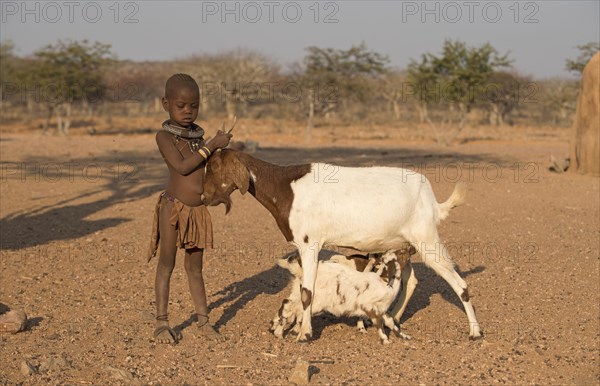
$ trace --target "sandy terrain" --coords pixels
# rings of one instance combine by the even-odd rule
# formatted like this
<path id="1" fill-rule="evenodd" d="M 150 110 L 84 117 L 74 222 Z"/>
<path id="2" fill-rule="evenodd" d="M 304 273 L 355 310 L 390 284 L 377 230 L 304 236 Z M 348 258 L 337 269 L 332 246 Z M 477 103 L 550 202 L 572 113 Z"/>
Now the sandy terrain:
<path id="1" fill-rule="evenodd" d="M 478 132 L 465 144 L 441 148 L 422 136 L 404 131 L 315 129 L 314 145 L 293 147 L 303 143 L 302 136 L 285 127 L 272 130 L 242 122 L 237 137 L 260 142 L 256 157 L 282 164 L 316 161 L 352 165 L 387 165 L 417 167 L 430 179 L 439 202 L 447 199 L 457 179 L 468 183 L 467 204 L 455 209 L 439 229 L 468 284 L 486 338 L 469 342 L 467 317 L 451 288 L 415 257 L 413 261 L 420 282 L 402 320 L 404 331 L 414 336 L 410 342 L 392 337 L 392 345 L 382 346 L 373 327 L 365 335 L 355 332 L 355 318 L 314 317 L 315 340 L 301 346 L 292 339 L 278 340 L 268 330 L 269 322 L 287 293 L 288 274 L 273 264 L 290 249 L 267 211 L 250 196 L 234 192 L 232 213 L 224 216 L 224 207 L 211 208 L 215 231 L 216 248 L 206 252 L 205 276 L 212 320 L 228 341 L 210 345 L 197 336 L 189 318 L 193 309 L 181 258 L 171 280 L 170 319 L 182 332 L 184 339 L 176 346 L 157 345 L 152 341 L 154 302 L 153 282 L 156 261 L 145 263 L 153 207 L 167 175 L 152 134 L 90 136 L 76 131 L 68 138 L 4 131 L 0 137 L 1 199 L 0 313 L 8 307 L 25 309 L 30 319 L 26 332 L 0 336 L 0 384 L 285 384 L 299 356 L 310 362 L 311 384 L 596 384 L 600 383 L 599 342 L 600 291 L 599 287 L 600 203 L 598 178 L 568 174 L 558 175 L 546 171 L 548 156 L 568 154 L 568 132 L 552 129 L 512 129 L 511 141 L 496 140 L 504 134 L 500 130 L 485 136 Z M 25 360 L 37 374 L 25 375 L 21 366 Z"/>

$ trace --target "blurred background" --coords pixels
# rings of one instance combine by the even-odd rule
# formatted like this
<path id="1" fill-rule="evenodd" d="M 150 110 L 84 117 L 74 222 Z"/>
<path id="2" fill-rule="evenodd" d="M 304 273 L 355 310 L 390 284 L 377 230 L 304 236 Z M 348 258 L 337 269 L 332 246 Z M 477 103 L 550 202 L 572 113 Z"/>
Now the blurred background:
<path id="1" fill-rule="evenodd" d="M 583 66 L 600 47 L 600 7 L 598 1 L 564 1 L 466 2 L 358 1 L 270 2 L 234 1 L 216 2 L 160 1 L 66 2 L 2 1 L 1 6 L 1 118 L 3 131 L 24 130 L 69 134 L 142 133 L 156 131 L 165 115 L 160 103 L 166 79 L 175 72 L 190 73 L 200 84 L 202 109 L 199 121 L 239 117 L 249 122 L 267 122 L 275 134 L 292 126 L 303 129 L 307 141 L 311 140 L 314 130 L 341 128 L 352 124 L 385 132 L 401 130 L 411 139 L 426 138 L 445 145 L 457 141 L 475 129 L 478 137 L 503 137 L 499 128 L 531 127 L 564 128 L 571 126 Z"/>

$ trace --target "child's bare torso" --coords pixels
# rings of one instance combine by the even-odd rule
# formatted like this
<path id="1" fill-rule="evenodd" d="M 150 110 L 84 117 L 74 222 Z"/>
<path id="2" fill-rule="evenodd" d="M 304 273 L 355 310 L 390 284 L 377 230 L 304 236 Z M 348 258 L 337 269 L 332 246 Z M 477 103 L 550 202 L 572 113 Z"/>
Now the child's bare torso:
<path id="1" fill-rule="evenodd" d="M 164 152 L 159 143 L 159 149 L 165 160 L 169 170 L 169 176 L 166 188 L 166 193 L 182 202 L 186 205 L 191 206 L 197 206 L 202 205 L 201 196 L 203 192 L 204 176 L 205 172 L 203 163 L 197 166 L 194 170 L 187 174 L 183 175 L 171 164 L 165 156 Z M 171 136 L 171 143 L 178 151 L 182 158 L 187 158 L 194 155 L 186 140 L 181 139 L 177 141 L 174 136 Z"/>

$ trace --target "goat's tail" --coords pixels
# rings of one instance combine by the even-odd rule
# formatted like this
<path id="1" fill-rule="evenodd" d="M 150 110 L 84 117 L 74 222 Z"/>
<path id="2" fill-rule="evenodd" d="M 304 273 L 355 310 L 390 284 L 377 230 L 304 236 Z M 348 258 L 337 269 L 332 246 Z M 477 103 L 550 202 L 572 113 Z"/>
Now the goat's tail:
<path id="1" fill-rule="evenodd" d="M 466 200 L 467 187 L 464 183 L 458 182 L 455 187 L 450 197 L 444 202 L 438 205 L 438 221 L 444 220 L 448 215 L 451 209 L 455 207 L 463 204 Z"/>
<path id="2" fill-rule="evenodd" d="M 302 279 L 303 272 L 302 268 L 300 264 L 300 258 L 297 251 L 293 251 L 295 252 L 290 253 L 282 258 L 278 259 L 276 263 L 278 266 L 287 270 L 294 276 L 299 279 Z"/>

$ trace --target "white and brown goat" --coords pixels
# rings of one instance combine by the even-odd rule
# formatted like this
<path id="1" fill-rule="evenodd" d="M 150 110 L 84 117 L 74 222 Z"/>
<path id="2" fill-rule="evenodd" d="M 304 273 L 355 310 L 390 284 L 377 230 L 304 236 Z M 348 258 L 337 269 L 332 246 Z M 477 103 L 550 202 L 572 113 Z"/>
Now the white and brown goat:
<path id="1" fill-rule="evenodd" d="M 242 152 L 226 149 L 212 155 L 207 163 L 203 199 L 205 205 L 217 205 L 224 202 L 228 211 L 231 205 L 230 194 L 237 188 L 243 194 L 250 192 L 273 216 L 286 240 L 298 248 L 303 268 L 301 299 L 304 311 L 298 341 L 306 341 L 312 336 L 311 313 L 311 304 L 315 286 L 319 250 L 325 245 L 349 247 L 366 252 L 381 252 L 398 250 L 405 242 L 411 243 L 419 252 L 424 263 L 446 280 L 462 301 L 469 323 L 469 336 L 474 339 L 481 336 L 480 327 L 470 300 L 466 282 L 459 276 L 449 255 L 439 236 L 437 228 L 440 221 L 446 218 L 452 208 L 463 202 L 466 191 L 464 184 L 457 184 L 450 198 L 441 204 L 437 202 L 430 183 L 425 176 L 409 169 L 386 167 L 374 167 L 352 168 L 319 163 L 287 166 L 278 166 L 255 158 Z"/>

